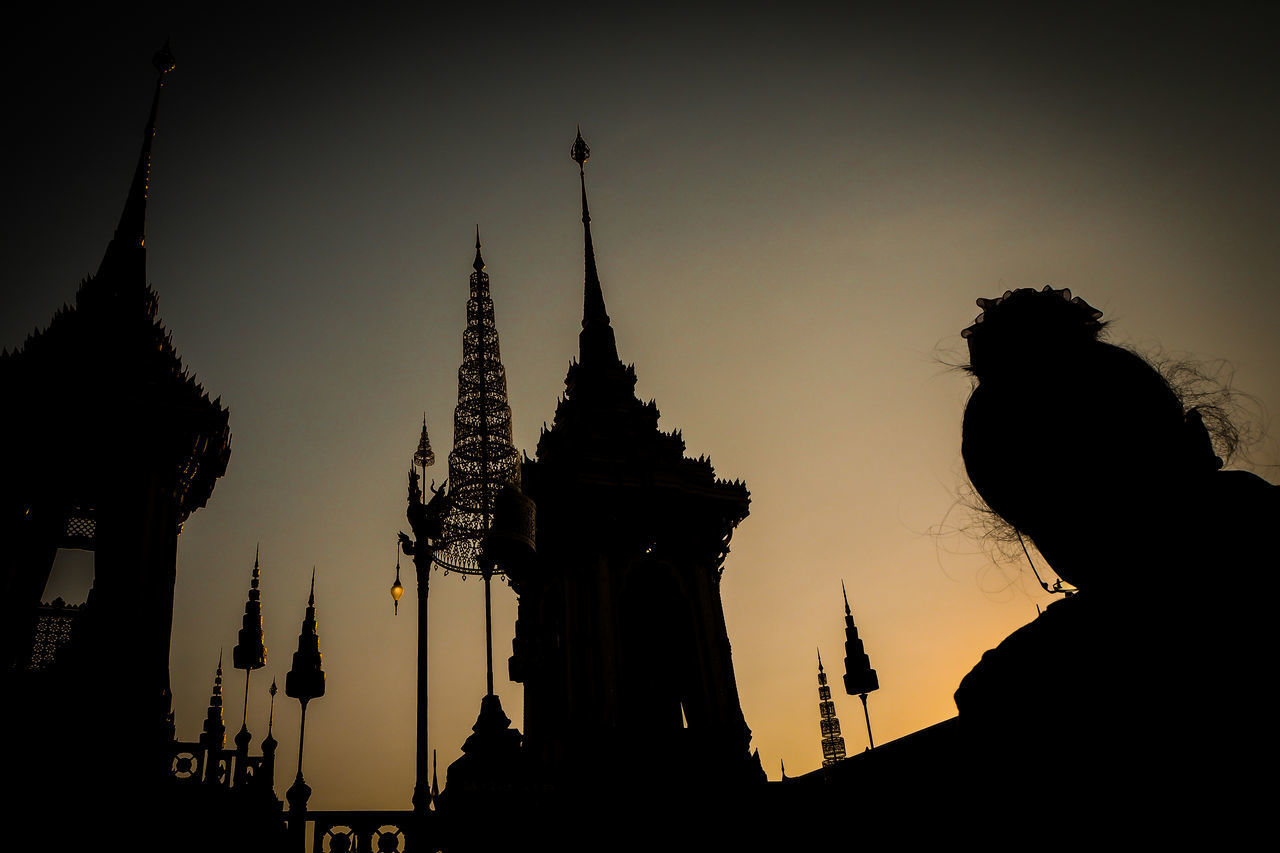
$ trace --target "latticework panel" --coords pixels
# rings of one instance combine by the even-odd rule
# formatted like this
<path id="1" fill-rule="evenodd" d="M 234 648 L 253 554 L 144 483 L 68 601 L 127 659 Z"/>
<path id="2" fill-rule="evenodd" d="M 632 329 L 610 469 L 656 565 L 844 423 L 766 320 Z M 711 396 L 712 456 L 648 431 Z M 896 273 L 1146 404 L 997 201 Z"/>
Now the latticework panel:
<path id="1" fill-rule="evenodd" d="M 36 671 L 42 670 L 53 664 L 59 650 L 72 640 L 73 620 L 80 610 L 75 605 L 63 605 L 60 600 L 52 605 L 43 605 L 39 607 L 33 640 L 32 650 L 29 668 Z"/>
<path id="2" fill-rule="evenodd" d="M 519 479 L 519 455 L 512 442 L 512 420 L 489 286 L 489 276 L 478 270 L 470 278 L 471 297 L 467 306 L 468 322 L 463 338 L 463 360 L 459 370 L 459 394 L 454 419 L 454 447 L 449 457 L 449 508 L 443 520 L 443 545 L 436 553 L 436 561 L 448 570 L 471 574 L 481 573 L 478 557 L 482 540 L 492 521 L 496 499 L 504 485 Z"/>
<path id="3" fill-rule="evenodd" d="M 77 506 L 69 514 L 66 520 L 59 545 L 63 547 L 71 547 L 91 550 L 94 546 L 96 534 L 96 517 L 92 508 Z"/>

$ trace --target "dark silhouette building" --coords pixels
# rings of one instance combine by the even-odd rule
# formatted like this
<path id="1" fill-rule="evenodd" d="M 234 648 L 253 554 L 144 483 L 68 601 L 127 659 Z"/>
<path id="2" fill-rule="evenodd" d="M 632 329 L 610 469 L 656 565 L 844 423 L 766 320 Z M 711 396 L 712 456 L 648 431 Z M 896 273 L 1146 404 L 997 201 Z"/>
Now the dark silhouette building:
<path id="1" fill-rule="evenodd" d="M 509 675 L 525 688 L 524 749 L 544 783 L 567 790 L 607 782 L 610 786 L 641 787 L 658 782 L 717 787 L 763 780 L 764 774 L 749 752 L 750 734 L 740 706 L 718 585 L 735 526 L 748 514 L 749 494 L 743 483 L 718 479 L 708 458 L 688 458 L 679 432 L 661 432 L 655 402 L 642 403 L 635 395 L 636 372 L 619 359 L 597 272 L 582 167 L 590 153 L 579 134 L 571 154 L 580 167 L 585 253 L 584 309 L 577 361 L 571 364 L 552 426 L 541 433 L 536 460 L 524 461 L 522 491 L 537 511 L 533 549 L 514 548 L 502 563 L 520 600 Z"/>
<path id="2" fill-rule="evenodd" d="M 17 351 L 0 353 L 0 392 L 6 415 L 0 419 L 0 518 L 4 665 L 0 677 L 0 726 L 19 735 L 12 742 L 6 812 L 23 816 L 10 840 L 20 842 L 29 832 L 72 849 L 108 838 L 126 813 L 151 835 L 147 848 L 181 841 L 185 849 L 205 849 L 195 827 L 216 820 L 248 850 L 270 847 L 279 829 L 279 807 L 272 790 L 274 740 L 268 732 L 261 756 L 250 756 L 248 728 L 243 727 L 235 749 L 227 749 L 221 707 L 221 661 L 203 732 L 197 742 L 176 741 L 171 706 L 169 663 L 178 537 L 188 516 L 206 504 L 231 455 L 228 411 L 188 373 L 157 313 L 158 299 L 147 278 L 146 221 L 152 150 L 161 92 L 174 63 L 167 46 L 153 58 L 158 76 L 140 153 L 119 222 L 97 271 L 79 285 L 74 304 L 58 310 L 45 330 L 33 332 Z M 60 548 L 92 552 L 93 576 L 87 602 L 77 607 L 43 607 L 41 599 Z"/>

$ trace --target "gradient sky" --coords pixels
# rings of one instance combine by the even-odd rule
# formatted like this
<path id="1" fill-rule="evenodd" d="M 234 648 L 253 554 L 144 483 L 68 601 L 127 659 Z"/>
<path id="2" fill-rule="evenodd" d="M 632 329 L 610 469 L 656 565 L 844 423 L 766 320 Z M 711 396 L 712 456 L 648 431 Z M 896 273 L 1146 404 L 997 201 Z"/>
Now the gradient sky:
<path id="1" fill-rule="evenodd" d="M 160 112 L 149 223 L 150 273 L 163 319 L 187 365 L 230 407 L 234 446 L 227 474 L 181 535 L 171 660 L 179 736 L 196 738 L 219 651 L 234 645 L 256 543 L 261 542 L 268 667 L 254 676 L 249 720 L 256 742 L 265 732 L 268 683 L 289 669 L 313 564 L 328 694 L 311 706 L 306 769 L 315 808 L 408 808 L 412 784 L 415 601 L 394 619 L 388 593 L 405 506 L 405 476 L 424 409 L 445 476 L 475 224 L 480 223 L 520 449 L 532 453 L 576 350 L 583 274 L 576 171 L 567 154 L 578 122 L 594 153 L 587 169 L 599 269 L 621 356 L 636 365 L 642 399 L 657 398 L 663 429 L 681 428 L 692 455 L 709 454 L 720 476 L 745 479 L 753 499 L 726 563 L 722 593 L 743 710 L 771 779 L 821 764 L 814 647 L 837 676 L 842 658 L 841 578 L 883 688 L 869 702 L 878 743 L 954 715 L 953 689 L 983 653 L 1048 602 L 1022 563 L 997 557 L 971 535 L 958 448 L 962 407 L 970 387 L 959 333 L 978 313 L 973 300 L 1019 286 L 1066 286 L 1105 312 L 1118 343 L 1205 360 L 1255 397 L 1254 423 L 1280 402 L 1277 61 L 1277 13 L 1229 4 L 1192 14 L 1157 3 L 1019 7 L 793 3 L 687 8 L 653 3 L 622 12 L 582 6 L 518 12 L 482 4 L 446 14 L 385 5 L 380 13 L 292 4 L 264 14 L 236 4 L 205 13 L 139 10 L 75 20 L 19 18 L 5 32 L 4 291 L 0 343 L 12 347 L 49 318 L 99 262 L 123 203 L 155 79 L 148 59 L 168 34 L 177 60 Z M 458 756 L 484 693 L 482 585 L 435 574 L 431 599 L 432 741 L 443 767 Z M 495 670 L 504 708 L 520 726 L 521 693 L 504 678 L 516 603 L 510 588 L 495 585 Z M 296 760 L 298 704 L 279 695 L 280 794 Z M 1239 464 L 1280 480 L 1275 428 Z M 858 701 L 836 694 L 850 754 L 866 746 Z M 239 729 L 244 676 L 227 675 L 227 728 Z M 1207 567 L 1214 580 L 1248 589 L 1244 567 Z"/>

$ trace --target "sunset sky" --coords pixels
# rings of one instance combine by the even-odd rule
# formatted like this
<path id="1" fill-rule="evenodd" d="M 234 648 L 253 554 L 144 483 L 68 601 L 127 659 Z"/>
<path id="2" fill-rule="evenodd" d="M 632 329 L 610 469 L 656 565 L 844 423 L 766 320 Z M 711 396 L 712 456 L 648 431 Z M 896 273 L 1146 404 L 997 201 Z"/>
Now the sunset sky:
<path id="1" fill-rule="evenodd" d="M 406 558 L 404 610 L 392 617 L 395 536 L 405 523 L 405 478 L 425 410 L 442 478 L 446 475 L 475 224 L 483 238 L 519 448 L 532 455 L 577 350 L 583 279 L 578 183 L 569 150 L 578 123 L 593 152 L 586 173 L 599 271 L 621 358 L 636 365 L 639 397 L 658 401 L 662 429 L 682 429 L 690 455 L 709 454 L 720 476 L 747 482 L 752 512 L 736 532 L 720 586 L 743 710 L 770 779 L 820 766 L 815 647 L 834 678 L 842 671 L 842 579 L 882 687 L 869 701 L 877 744 L 954 715 L 954 687 L 980 656 L 1049 601 L 1024 564 L 991 553 L 965 501 L 959 444 L 962 407 L 970 389 L 960 331 L 979 313 L 973 300 L 1023 286 L 1069 287 L 1112 320 L 1111 339 L 1149 354 L 1197 358 L 1254 397 L 1245 414 L 1258 427 L 1280 403 L 1280 199 L 1277 13 L 1241 5 L 1185 14 L 1165 4 L 919 4 L 636 5 L 627 13 L 578 3 L 517 12 L 479 3 L 449 14 L 389 4 L 379 12 L 291 3 L 264 14 L 233 3 L 205 13 L 132 10 L 83 19 L 17 18 L 6 31 L 2 345 L 12 348 L 51 317 L 99 262 L 122 208 L 154 85 L 150 57 L 169 35 L 178 65 L 166 84 L 155 148 L 147 246 L 160 314 L 185 362 L 232 413 L 229 471 L 180 536 L 171 664 L 179 736 L 197 737 L 219 652 L 233 647 L 259 542 L 269 664 L 253 677 L 249 722 L 256 744 L 266 732 L 267 685 L 290 667 L 313 565 L 328 694 L 310 706 L 305 770 L 314 808 L 407 808 L 412 791 L 416 604 Z M 474 722 L 485 685 L 482 583 L 436 573 L 431 582 L 431 739 L 444 774 Z M 494 585 L 496 689 L 520 728 L 521 688 L 505 679 L 517 600 L 509 587 Z M 293 779 L 299 714 L 281 692 L 275 712 L 280 796 Z M 1280 481 L 1280 433 L 1275 426 L 1235 464 Z M 867 745 L 859 702 L 835 693 L 850 755 Z M 226 675 L 228 737 L 240 727 L 243 673 Z M 1247 567 L 1213 566 L 1206 573 L 1247 593 Z M 78 453 L 98 452 L 90 417 Z"/>

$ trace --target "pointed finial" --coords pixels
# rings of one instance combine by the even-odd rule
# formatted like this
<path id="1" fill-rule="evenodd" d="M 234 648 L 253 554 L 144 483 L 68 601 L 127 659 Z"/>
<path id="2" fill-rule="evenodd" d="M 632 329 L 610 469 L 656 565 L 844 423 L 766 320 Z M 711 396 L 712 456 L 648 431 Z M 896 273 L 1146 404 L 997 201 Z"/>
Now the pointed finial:
<path id="1" fill-rule="evenodd" d="M 215 684 L 220 686 L 222 677 L 223 657 L 223 649 L 220 647 L 218 663 L 215 681 Z"/>
<path id="2" fill-rule="evenodd" d="M 847 591 L 845 588 L 845 584 L 842 578 L 842 594 L 844 599 L 844 603 L 845 611 L 846 616 L 850 616 L 851 612 L 847 597 Z"/>
<path id="3" fill-rule="evenodd" d="M 571 149 L 571 159 L 578 164 L 582 170 L 585 163 L 590 157 L 590 148 L 582 137 L 580 125 L 577 128 L 576 138 Z"/>
<path id="4" fill-rule="evenodd" d="M 313 564 L 313 570 L 311 578 L 309 597 L 308 606 L 313 608 L 315 603 L 314 598 L 315 567 Z"/>
<path id="5" fill-rule="evenodd" d="M 782 759 L 780 759 L 781 777 L 786 780 L 785 761 Z"/>
<path id="6" fill-rule="evenodd" d="M 270 700 L 268 736 L 270 736 L 272 731 L 274 707 L 274 699 L 278 691 L 277 683 L 274 677 L 269 690 Z"/>
<path id="7" fill-rule="evenodd" d="M 580 167 L 582 218 L 584 230 L 584 258 L 585 264 L 583 330 L 580 334 L 580 362 L 608 363 L 617 360 L 616 344 L 605 305 L 597 268 L 590 224 L 591 220 L 586 194 L 584 165 L 590 155 L 590 150 L 582 137 L 579 127 L 571 152 L 571 157 Z"/>
<path id="8" fill-rule="evenodd" d="M 473 269 L 478 273 L 484 270 L 485 266 L 481 253 L 481 244 L 479 235 L 478 224 L 476 226 L 476 244 L 475 242 L 476 254 L 473 264 Z"/>
<path id="9" fill-rule="evenodd" d="M 823 667 L 820 653 L 820 649 L 817 649 L 817 656 L 819 667 L 819 672 L 823 672 Z"/>
<path id="10" fill-rule="evenodd" d="M 435 461 L 434 453 L 429 440 L 425 411 L 423 415 L 422 429 L 419 444 L 413 458 L 414 464 L 424 468 L 433 465 Z"/>

